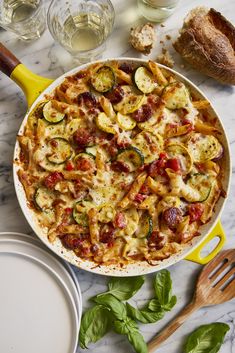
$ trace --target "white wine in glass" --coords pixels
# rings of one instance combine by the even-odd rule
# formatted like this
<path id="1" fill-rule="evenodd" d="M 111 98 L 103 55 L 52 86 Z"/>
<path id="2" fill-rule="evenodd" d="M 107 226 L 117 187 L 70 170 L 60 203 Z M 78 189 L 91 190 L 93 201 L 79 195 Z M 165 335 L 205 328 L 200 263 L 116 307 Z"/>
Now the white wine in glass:
<path id="1" fill-rule="evenodd" d="M 0 0 L 0 25 L 4 28 L 13 32 L 18 35 L 22 39 L 26 41 L 36 39 L 40 37 L 44 31 L 46 27 L 45 12 L 42 0 Z"/>
<path id="2" fill-rule="evenodd" d="M 69 53 L 78 58 L 79 61 L 84 62 L 90 61 L 99 56 L 104 49 L 104 43 L 108 36 L 112 30 L 114 19 L 114 10 L 110 0 L 103 0 L 89 1 L 81 0 L 73 1 L 60 0 L 62 1 L 53 0 L 49 8 L 48 15 L 48 26 L 51 33 L 55 40 L 61 44 Z"/>

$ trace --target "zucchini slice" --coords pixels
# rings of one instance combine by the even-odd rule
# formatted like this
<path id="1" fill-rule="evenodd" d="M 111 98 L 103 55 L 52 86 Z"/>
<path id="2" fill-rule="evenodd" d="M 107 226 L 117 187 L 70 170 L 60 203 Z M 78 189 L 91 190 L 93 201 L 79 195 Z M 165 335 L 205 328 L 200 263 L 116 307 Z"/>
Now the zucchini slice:
<path id="1" fill-rule="evenodd" d="M 166 86 L 163 91 L 161 98 L 165 101 L 166 108 L 173 110 L 176 109 L 185 108 L 188 104 L 190 100 L 189 93 L 186 87 L 183 83 L 179 82 L 173 82 Z"/>
<path id="2" fill-rule="evenodd" d="M 36 106 L 31 112 L 28 118 L 28 120 L 31 120 L 31 118 L 35 119 L 36 117 L 36 121 L 38 119 L 43 119 L 44 117 L 43 113 L 43 109 L 44 105 L 48 103 L 50 101 L 46 100 L 44 100 L 42 101 L 36 105 Z"/>
<path id="3" fill-rule="evenodd" d="M 89 168 L 92 170 L 94 170 L 96 166 L 95 163 L 95 159 L 93 158 L 95 158 L 92 154 L 85 152 L 77 154 L 74 158 L 74 161 L 75 165 L 80 161 L 78 160 L 88 161 L 91 167 Z"/>
<path id="4" fill-rule="evenodd" d="M 87 153 L 95 157 L 96 157 L 96 155 L 98 147 L 97 145 L 93 145 L 95 146 L 90 146 L 86 148 L 86 153 Z"/>
<path id="5" fill-rule="evenodd" d="M 144 131 L 135 136 L 133 140 L 133 146 L 140 150 L 142 153 L 144 157 L 144 162 L 148 164 L 152 162 L 157 159 L 159 155 L 159 150 L 160 152 L 163 148 L 163 138 L 158 134 L 154 134 L 150 132 Z"/>
<path id="6" fill-rule="evenodd" d="M 93 202 L 86 200 L 82 200 L 77 202 L 76 202 L 73 209 L 73 217 L 77 224 L 78 224 L 84 227 L 88 227 L 88 218 L 87 213 L 90 209 L 94 207 L 94 206 Z"/>
<path id="7" fill-rule="evenodd" d="M 191 155 L 194 162 L 205 162 L 213 159 L 221 155 L 223 148 L 219 141 L 218 142 L 217 138 L 212 135 L 206 135 L 199 133 L 194 133 L 190 138 L 187 145 L 188 150 Z"/>
<path id="8" fill-rule="evenodd" d="M 134 112 L 135 111 L 139 109 L 144 102 L 145 100 L 145 96 L 143 95 L 132 95 L 128 97 L 127 96 L 122 107 L 120 110 L 121 113 L 125 115 L 125 114 L 129 114 Z"/>
<path id="9" fill-rule="evenodd" d="M 124 86 L 122 86 L 122 88 L 124 92 L 124 96 L 121 101 L 113 106 L 115 110 L 125 115 L 128 114 L 132 113 L 136 110 L 140 108 L 141 105 L 145 102 L 145 98 L 147 98 L 143 95 L 138 95 L 134 92 L 133 87 L 126 85 Z"/>
<path id="10" fill-rule="evenodd" d="M 47 159 L 50 163 L 57 164 L 62 164 L 65 162 L 72 156 L 73 152 L 72 148 L 69 143 L 66 139 L 59 137 L 57 137 L 52 139 L 48 142 L 51 151 L 47 154 Z"/>
<path id="11" fill-rule="evenodd" d="M 135 120 L 129 116 L 128 115 L 124 115 L 119 112 L 118 111 L 117 117 L 117 121 L 120 127 L 124 130 L 131 130 L 135 128 L 136 124 Z"/>
<path id="12" fill-rule="evenodd" d="M 156 82 L 155 84 L 154 78 L 151 72 L 144 66 L 139 66 L 134 72 L 133 76 L 133 80 L 136 86 L 142 93 L 147 94 L 151 93 L 155 88 L 156 86 Z"/>
<path id="13" fill-rule="evenodd" d="M 36 206 L 39 210 L 44 211 L 51 208 L 53 203 L 55 199 L 55 194 L 50 190 L 44 187 L 39 187 L 35 192 L 34 197 L 34 201 Z"/>
<path id="14" fill-rule="evenodd" d="M 166 150 L 168 157 L 173 158 L 178 158 L 180 162 L 181 167 L 181 171 L 183 174 L 187 174 L 191 171 L 193 164 L 192 158 L 188 150 L 183 144 L 179 143 L 174 143 L 174 142 L 167 145 Z"/>
<path id="15" fill-rule="evenodd" d="M 187 184 L 198 191 L 200 195 L 200 199 L 194 202 L 203 202 L 207 200 L 209 196 L 211 191 L 212 179 L 206 175 L 205 174 L 197 173 L 195 174 L 193 174 L 188 181 Z"/>
<path id="16" fill-rule="evenodd" d="M 51 101 L 48 101 L 43 107 L 43 113 L 44 119 L 48 122 L 52 124 L 56 124 L 60 122 L 64 119 L 65 115 L 65 114 L 58 111 L 53 107 L 52 106 Z"/>
<path id="17" fill-rule="evenodd" d="M 151 234 L 153 230 L 153 221 L 149 214 L 145 213 L 140 217 L 139 222 L 138 228 L 135 234 L 137 238 L 148 238 Z"/>
<path id="18" fill-rule="evenodd" d="M 48 124 L 45 128 L 45 137 L 48 138 L 52 139 L 56 137 L 61 137 L 65 138 L 65 130 L 66 128 L 65 119 L 55 124 Z M 68 137 L 70 137 L 69 135 Z"/>
<path id="19" fill-rule="evenodd" d="M 115 134 L 116 134 L 116 131 L 114 127 L 114 123 L 112 119 L 109 117 L 103 112 L 100 112 L 96 118 L 96 124 L 99 129 L 108 133 Z"/>
<path id="20" fill-rule="evenodd" d="M 87 126 L 85 125 L 83 120 L 80 118 L 75 118 L 70 121 L 70 122 L 66 124 L 66 129 L 65 131 L 66 135 L 68 138 L 74 134 L 76 130 L 77 131 L 79 128 L 83 128 Z"/>
<path id="21" fill-rule="evenodd" d="M 119 152 L 117 157 L 117 161 L 121 161 L 127 163 L 130 168 L 130 172 L 133 172 L 144 164 L 144 157 L 142 153 L 138 148 L 134 147 L 129 147 Z"/>
<path id="22" fill-rule="evenodd" d="M 101 66 L 94 74 L 94 75 L 91 80 L 91 83 L 94 89 L 98 92 L 103 93 L 107 92 L 113 88 L 115 84 L 116 80 L 114 72 L 112 68 L 108 66 Z"/>

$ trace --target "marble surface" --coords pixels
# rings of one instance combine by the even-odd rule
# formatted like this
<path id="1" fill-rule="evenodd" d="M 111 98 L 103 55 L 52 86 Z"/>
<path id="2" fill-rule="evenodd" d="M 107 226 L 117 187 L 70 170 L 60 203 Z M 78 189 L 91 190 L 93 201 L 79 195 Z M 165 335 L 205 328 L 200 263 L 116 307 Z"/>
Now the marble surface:
<path id="1" fill-rule="evenodd" d="M 15 193 L 12 178 L 12 157 L 17 132 L 27 108 L 25 98 L 19 88 L 7 77 L 0 72 L 0 231 L 15 231 L 27 233 L 32 233 L 19 207 Z M 226 0 L 222 1 L 218 0 L 205 1 L 199 0 L 181 0 L 174 14 L 164 22 L 165 27 L 156 24 L 157 38 L 157 44 L 149 57 L 154 59 L 161 50 L 160 40 L 164 40 L 166 48 L 170 50 L 176 62 L 175 69 L 182 73 L 196 84 L 211 100 L 220 115 L 226 129 L 232 150 L 233 165 L 235 165 L 235 155 L 234 151 L 235 143 L 235 88 L 222 86 L 214 80 L 200 74 L 183 62 L 171 46 L 171 42 L 165 39 L 166 34 L 170 35 L 173 40 L 176 36 L 185 15 L 192 8 L 199 5 L 211 6 L 222 12 L 230 21 L 235 22 L 235 1 Z M 48 77 L 55 78 L 76 65 L 68 54 L 54 42 L 47 30 L 38 41 L 31 43 L 21 42 L 11 33 L 0 30 L 0 40 L 26 65 L 34 72 Z M 176 353 L 182 352 L 182 346 L 186 335 L 199 325 L 216 321 L 227 322 L 231 328 L 221 349 L 221 353 L 235 353 L 235 299 L 225 304 L 199 310 L 158 350 L 159 352 Z M 144 20 L 138 13 L 135 0 L 113 0 L 116 13 L 116 17 L 114 30 L 107 42 L 107 48 L 102 57 L 132 56 L 137 57 L 141 56 L 128 45 L 128 34 L 130 27 Z M 174 292 L 178 298 L 178 305 L 169 313 L 159 323 L 141 326 L 141 331 L 147 341 L 179 312 L 192 297 L 195 281 L 200 269 L 199 265 L 185 261 L 182 261 L 170 268 L 173 280 Z M 235 227 L 235 171 L 234 166 L 230 193 L 222 217 L 222 221 L 227 237 L 226 248 L 234 247 Z M 96 293 L 105 291 L 107 278 L 76 270 L 82 290 L 85 309 L 89 306 L 88 299 Z M 86 352 L 119 353 L 126 353 L 132 351 L 128 343 L 123 337 L 113 334 L 109 334 Z M 141 306 L 152 295 L 151 280 L 153 276 L 149 274 L 146 278 L 145 285 L 132 301 Z"/>

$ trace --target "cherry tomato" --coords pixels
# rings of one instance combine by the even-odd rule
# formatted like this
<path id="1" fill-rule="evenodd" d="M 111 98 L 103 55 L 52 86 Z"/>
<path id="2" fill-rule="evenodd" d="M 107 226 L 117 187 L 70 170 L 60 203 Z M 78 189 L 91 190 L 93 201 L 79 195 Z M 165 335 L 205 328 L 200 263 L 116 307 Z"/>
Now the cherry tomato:
<path id="1" fill-rule="evenodd" d="M 201 203 L 196 203 L 189 205 L 188 212 L 189 212 L 190 220 L 191 223 L 200 219 L 204 211 L 204 205 Z"/>
<path id="2" fill-rule="evenodd" d="M 72 162 L 70 161 L 68 161 L 65 168 L 67 171 L 71 171 L 75 169 L 75 168 Z"/>
<path id="3" fill-rule="evenodd" d="M 172 158 L 168 160 L 166 164 L 166 167 L 171 169 L 176 172 L 177 172 L 181 171 L 181 167 L 180 162 L 177 158 Z"/>
<path id="4" fill-rule="evenodd" d="M 63 174 L 58 172 L 53 172 L 51 173 L 45 178 L 44 183 L 46 187 L 52 189 L 56 184 L 57 183 L 62 180 L 63 180 Z"/>

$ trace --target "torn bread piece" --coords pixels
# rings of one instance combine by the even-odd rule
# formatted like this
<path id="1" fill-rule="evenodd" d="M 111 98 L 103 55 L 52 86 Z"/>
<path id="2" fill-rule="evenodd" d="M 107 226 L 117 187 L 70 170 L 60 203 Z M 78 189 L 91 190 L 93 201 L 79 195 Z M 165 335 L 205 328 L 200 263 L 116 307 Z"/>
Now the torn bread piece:
<path id="1" fill-rule="evenodd" d="M 133 47 L 138 51 L 146 55 L 148 55 L 151 51 L 154 45 L 154 43 L 156 39 L 156 35 L 155 30 L 152 24 L 150 23 L 145 23 L 147 24 L 136 26 L 138 27 L 132 28 L 131 27 L 130 36 L 130 42 Z"/>

